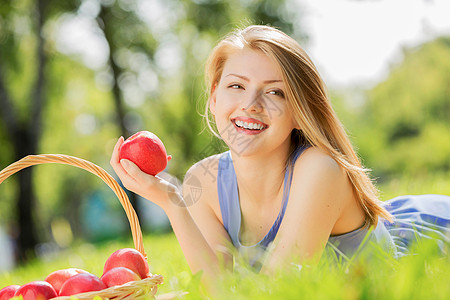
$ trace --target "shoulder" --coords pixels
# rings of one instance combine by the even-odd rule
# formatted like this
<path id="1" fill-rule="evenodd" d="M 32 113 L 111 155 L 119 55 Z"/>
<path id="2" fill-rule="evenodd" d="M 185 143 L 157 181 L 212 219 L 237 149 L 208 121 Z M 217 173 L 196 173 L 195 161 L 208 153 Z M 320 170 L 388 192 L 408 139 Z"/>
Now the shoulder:
<path id="1" fill-rule="evenodd" d="M 344 169 L 327 153 L 323 150 L 315 147 L 309 147 L 303 151 L 297 160 L 294 167 L 294 174 L 302 174 L 307 173 L 311 176 L 318 175 L 322 176 L 331 177 L 346 177 Z"/>
<path id="2" fill-rule="evenodd" d="M 185 180 L 193 176 L 197 179 L 207 184 L 212 182 L 216 182 L 217 178 L 217 172 L 218 170 L 220 157 L 224 154 L 222 153 L 207 157 L 197 162 L 188 169 L 185 176 Z"/>
<path id="3" fill-rule="evenodd" d="M 323 150 L 315 147 L 310 147 L 301 154 L 295 163 L 292 176 L 292 192 L 301 198 L 315 199 L 324 205 L 339 208 L 346 206 L 348 201 L 352 198 L 352 189 L 350 181 L 346 172 L 331 156 Z"/>
<path id="4" fill-rule="evenodd" d="M 322 220 L 326 219 L 332 222 L 332 234 L 341 234 L 359 228 L 366 218 L 355 193 L 353 185 L 345 169 L 334 160 L 329 154 L 322 150 L 315 148 L 309 148 L 299 157 L 294 167 L 291 192 L 292 202 L 296 203 L 298 209 L 305 209 L 305 206 L 320 213 Z"/>
<path id="5" fill-rule="evenodd" d="M 219 215 L 220 209 L 218 206 L 217 181 L 217 177 L 219 162 L 219 160 L 222 154 L 217 154 L 205 158 L 192 165 L 186 173 L 183 182 L 183 196 L 186 202 L 193 206 L 190 208 L 210 206 L 217 215 Z M 199 205 L 192 205 L 197 204 Z"/>

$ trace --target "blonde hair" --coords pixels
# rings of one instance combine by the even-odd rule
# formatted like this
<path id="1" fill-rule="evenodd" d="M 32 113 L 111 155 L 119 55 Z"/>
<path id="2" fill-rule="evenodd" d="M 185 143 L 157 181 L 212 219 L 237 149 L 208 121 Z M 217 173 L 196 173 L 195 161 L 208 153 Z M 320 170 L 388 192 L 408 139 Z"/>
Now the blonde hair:
<path id="1" fill-rule="evenodd" d="M 351 182 L 355 195 L 364 211 L 366 218 L 366 226 L 377 225 L 379 215 L 390 221 L 392 216 L 380 204 L 378 197 L 378 192 L 368 175 L 368 170 L 363 167 L 341 123 L 333 109 L 327 94 L 326 88 L 315 66 L 306 53 L 296 41 L 284 33 L 270 26 L 250 26 L 241 30 L 236 30 L 219 42 L 210 55 L 206 64 L 205 75 L 209 95 L 219 81 L 228 56 L 232 53 L 246 48 L 261 51 L 276 62 L 280 68 L 286 86 L 285 97 L 294 119 L 302 130 L 293 130 L 291 137 L 292 149 L 304 144 L 309 144 L 325 151 L 345 170 Z M 212 127 L 210 122 L 207 103 L 205 113 L 208 125 L 215 135 L 219 136 Z"/>

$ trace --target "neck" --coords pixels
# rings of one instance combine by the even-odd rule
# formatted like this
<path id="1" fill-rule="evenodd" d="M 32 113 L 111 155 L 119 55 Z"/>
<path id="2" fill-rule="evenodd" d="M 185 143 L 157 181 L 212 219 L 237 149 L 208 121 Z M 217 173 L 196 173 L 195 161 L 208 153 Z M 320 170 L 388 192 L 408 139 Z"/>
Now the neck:
<path id="1" fill-rule="evenodd" d="M 289 155 L 289 148 L 283 150 L 279 149 L 273 152 L 249 156 L 241 156 L 235 152 L 231 152 L 238 183 L 240 199 L 245 199 L 259 205 L 264 202 L 271 202 L 282 192 L 287 160 Z"/>

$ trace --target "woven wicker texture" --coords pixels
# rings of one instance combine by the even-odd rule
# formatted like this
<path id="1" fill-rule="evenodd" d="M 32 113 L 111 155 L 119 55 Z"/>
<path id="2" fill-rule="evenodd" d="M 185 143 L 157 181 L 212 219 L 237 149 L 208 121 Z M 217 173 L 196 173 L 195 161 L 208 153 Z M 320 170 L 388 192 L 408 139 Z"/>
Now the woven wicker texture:
<path id="1" fill-rule="evenodd" d="M 78 294 L 74 296 L 78 299 L 92 299 L 97 296 L 103 299 L 112 299 L 116 300 L 125 299 L 135 299 L 153 297 L 156 292 L 156 286 L 162 283 L 163 279 L 162 275 L 154 275 L 154 276 L 138 281 L 130 282 L 120 286 L 116 286 L 112 287 L 99 291 L 83 293 Z M 67 300 L 71 299 L 71 296 L 62 296 L 52 299 L 56 300 Z"/>

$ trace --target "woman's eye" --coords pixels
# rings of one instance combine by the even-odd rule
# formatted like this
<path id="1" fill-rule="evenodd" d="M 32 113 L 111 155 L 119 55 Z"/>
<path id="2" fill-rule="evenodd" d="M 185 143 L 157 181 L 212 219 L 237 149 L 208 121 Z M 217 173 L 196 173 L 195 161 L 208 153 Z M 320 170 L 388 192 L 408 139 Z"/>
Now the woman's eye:
<path id="1" fill-rule="evenodd" d="M 239 89 L 243 87 L 242 86 L 238 84 L 233 84 L 229 85 L 229 88 L 235 89 Z"/>
<path id="2" fill-rule="evenodd" d="M 277 96 L 284 98 L 284 93 L 280 90 L 272 90 L 268 92 L 269 94 Z"/>

